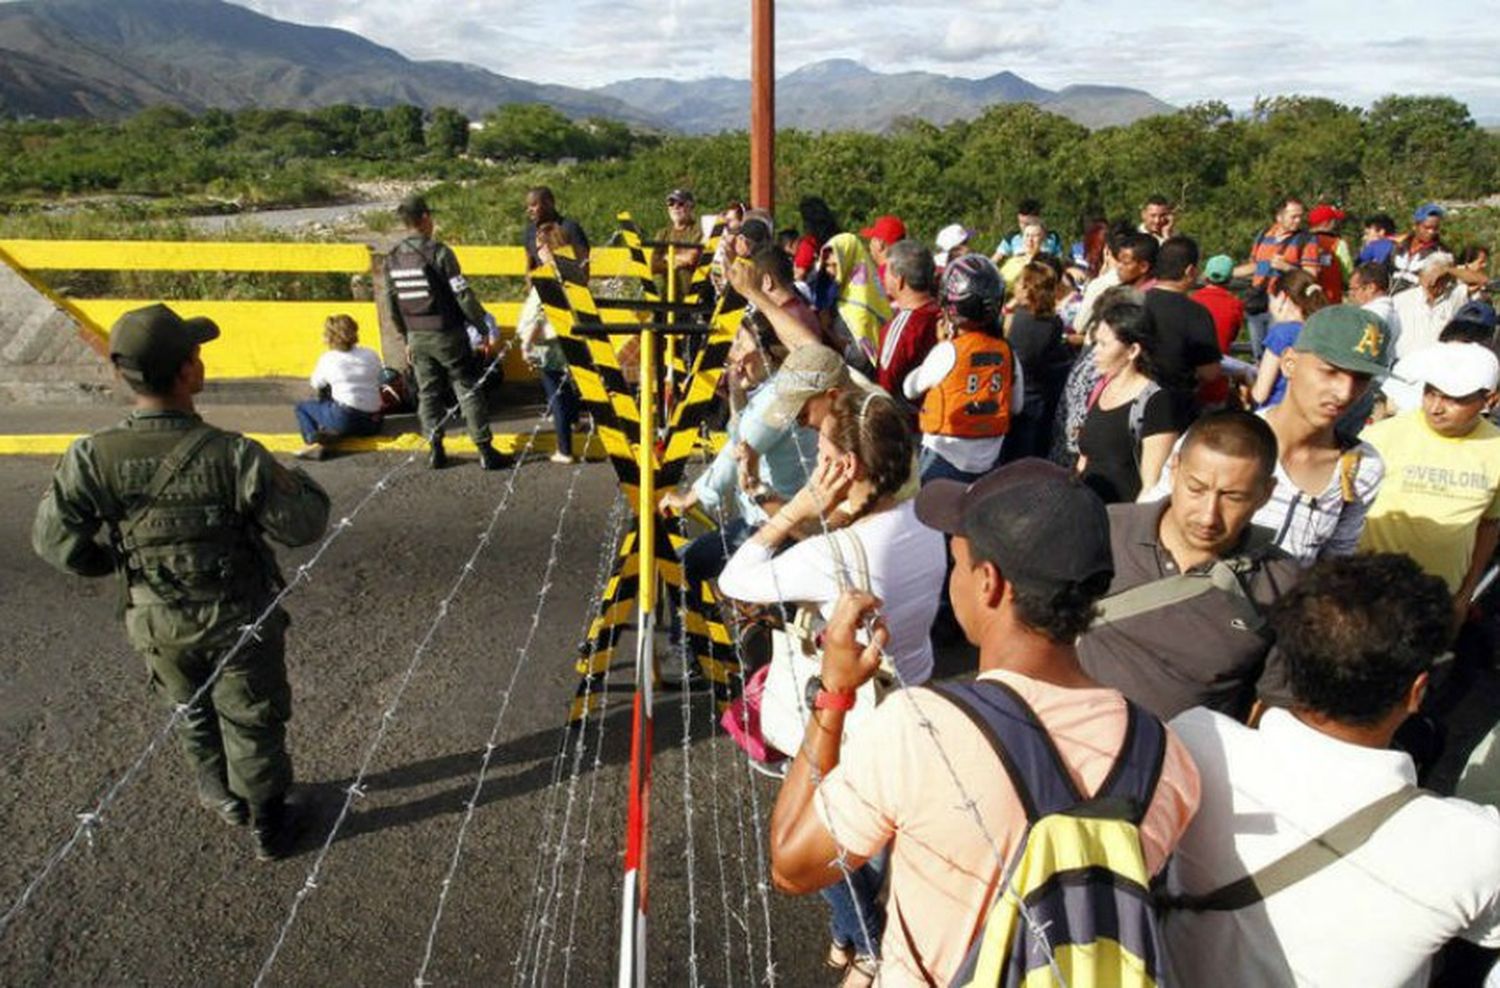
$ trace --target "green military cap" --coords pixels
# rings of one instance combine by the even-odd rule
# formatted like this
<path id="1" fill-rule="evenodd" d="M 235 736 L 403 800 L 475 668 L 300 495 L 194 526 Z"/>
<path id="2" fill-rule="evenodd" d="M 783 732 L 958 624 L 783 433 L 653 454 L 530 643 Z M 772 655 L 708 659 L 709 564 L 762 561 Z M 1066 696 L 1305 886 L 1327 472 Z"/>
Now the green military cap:
<path id="1" fill-rule="evenodd" d="M 1316 355 L 1334 366 L 1354 373 L 1375 375 L 1387 372 L 1390 367 L 1390 334 L 1386 323 L 1378 316 L 1357 306 L 1341 304 L 1327 307 L 1313 314 L 1303 326 L 1293 347 L 1297 351 Z"/>
<path id="2" fill-rule="evenodd" d="M 128 311 L 114 323 L 109 336 L 111 361 L 125 374 L 137 376 L 154 371 L 161 375 L 174 373 L 189 357 L 196 346 L 217 338 L 220 334 L 218 326 L 206 317 L 184 318 L 163 303 Z"/>
<path id="3" fill-rule="evenodd" d="M 432 212 L 424 196 L 417 194 L 409 194 L 401 200 L 396 209 L 398 216 L 405 220 L 415 220 Z"/>

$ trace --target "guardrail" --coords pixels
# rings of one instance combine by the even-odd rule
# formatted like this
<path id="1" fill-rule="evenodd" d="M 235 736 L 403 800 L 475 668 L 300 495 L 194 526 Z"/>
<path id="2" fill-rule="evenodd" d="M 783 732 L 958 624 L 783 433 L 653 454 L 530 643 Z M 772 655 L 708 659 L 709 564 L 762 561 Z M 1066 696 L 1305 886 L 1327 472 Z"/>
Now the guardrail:
<path id="1" fill-rule="evenodd" d="M 370 245 L 259 242 L 52 240 L 0 239 L 0 258 L 70 313 L 101 348 L 114 321 L 124 312 L 158 300 L 63 296 L 50 286 L 46 271 L 136 271 L 280 273 L 328 273 L 372 276 L 373 284 L 382 284 L 382 253 Z M 221 339 L 203 351 L 208 374 L 217 379 L 250 379 L 266 377 L 306 377 L 324 348 L 321 331 L 327 315 L 349 313 L 361 327 L 361 343 L 380 351 L 384 361 L 392 339 L 379 331 L 380 315 L 376 301 L 193 299 L 172 302 L 186 314 L 209 316 L 221 327 Z M 467 277 L 515 277 L 514 297 L 481 299 L 506 334 L 513 334 L 522 303 L 525 252 L 520 246 L 452 246 Z M 639 275 L 627 249 L 603 247 L 591 251 L 591 275 L 596 278 Z M 514 346 L 505 361 L 508 379 L 527 379 L 535 376 Z M 605 310 L 604 322 L 633 322 L 633 313 Z"/>

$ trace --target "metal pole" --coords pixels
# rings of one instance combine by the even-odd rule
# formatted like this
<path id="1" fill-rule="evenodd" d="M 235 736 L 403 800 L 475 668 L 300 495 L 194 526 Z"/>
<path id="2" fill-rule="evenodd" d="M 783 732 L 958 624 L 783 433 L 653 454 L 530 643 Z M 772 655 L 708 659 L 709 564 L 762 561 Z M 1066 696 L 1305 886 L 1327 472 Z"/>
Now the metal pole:
<path id="1" fill-rule="evenodd" d="M 774 100 L 775 78 L 774 0 L 751 0 L 752 8 L 751 162 L 751 203 L 754 208 L 774 212 L 775 198 L 774 164 L 775 118 Z"/>
<path id="2" fill-rule="evenodd" d="M 655 548 L 656 495 L 655 484 L 655 400 L 657 348 L 656 334 L 648 330 L 640 334 L 640 382 L 639 433 L 637 456 L 640 476 L 638 507 L 638 616 L 627 840 L 621 921 L 619 988 L 644 988 L 646 981 L 647 874 L 650 779 L 653 742 L 654 618 L 657 584 Z"/>

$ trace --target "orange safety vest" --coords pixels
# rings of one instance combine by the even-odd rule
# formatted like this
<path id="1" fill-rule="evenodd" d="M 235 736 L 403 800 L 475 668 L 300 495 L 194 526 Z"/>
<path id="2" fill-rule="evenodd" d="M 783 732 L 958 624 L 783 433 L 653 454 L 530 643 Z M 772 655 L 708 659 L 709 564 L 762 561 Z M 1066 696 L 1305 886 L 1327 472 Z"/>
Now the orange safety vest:
<path id="1" fill-rule="evenodd" d="M 924 433 L 966 438 L 994 438 L 1008 433 L 1014 374 L 1014 360 L 1011 346 L 1005 341 L 977 332 L 965 332 L 952 341 L 956 351 L 956 364 L 941 382 L 926 393 L 919 415 L 919 428 Z"/>

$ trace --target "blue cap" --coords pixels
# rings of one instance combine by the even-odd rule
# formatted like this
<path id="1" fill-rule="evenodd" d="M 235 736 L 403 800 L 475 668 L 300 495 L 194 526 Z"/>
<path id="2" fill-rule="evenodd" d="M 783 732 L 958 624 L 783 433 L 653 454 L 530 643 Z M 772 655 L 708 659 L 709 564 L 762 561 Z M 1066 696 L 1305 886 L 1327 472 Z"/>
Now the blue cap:
<path id="1" fill-rule="evenodd" d="M 1500 320 L 1494 307 L 1484 301 L 1472 301 L 1465 304 L 1456 312 L 1451 321 L 1462 321 L 1478 324 L 1490 330 L 1494 330 Z"/>
<path id="2" fill-rule="evenodd" d="M 1414 222 L 1420 223 L 1432 217 L 1443 218 L 1446 214 L 1446 210 L 1438 204 L 1429 202 L 1423 204 L 1416 209 L 1413 215 Z"/>

